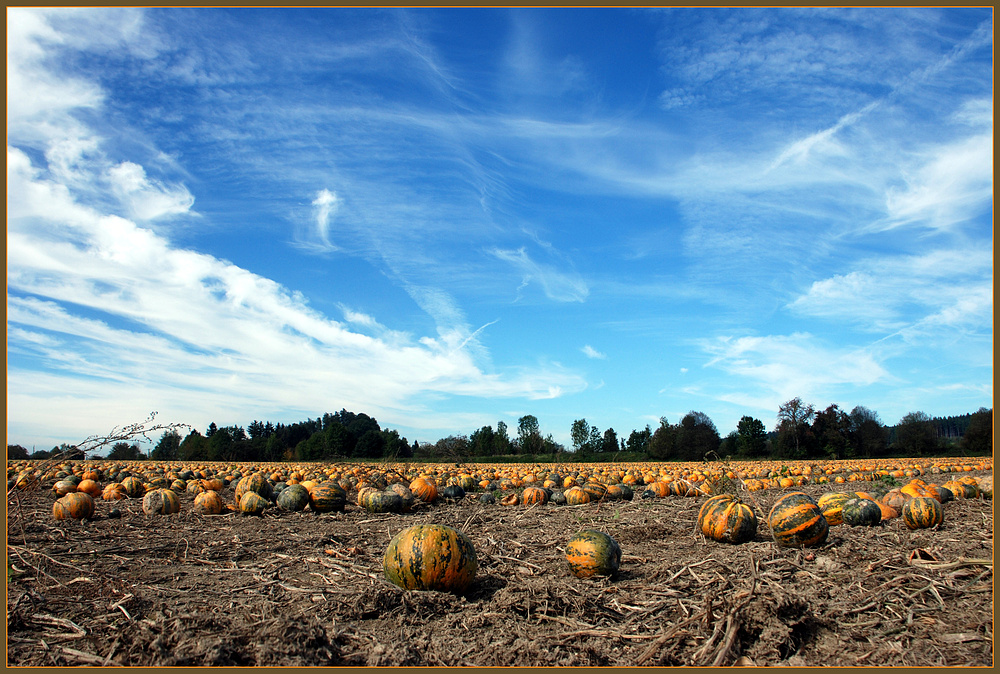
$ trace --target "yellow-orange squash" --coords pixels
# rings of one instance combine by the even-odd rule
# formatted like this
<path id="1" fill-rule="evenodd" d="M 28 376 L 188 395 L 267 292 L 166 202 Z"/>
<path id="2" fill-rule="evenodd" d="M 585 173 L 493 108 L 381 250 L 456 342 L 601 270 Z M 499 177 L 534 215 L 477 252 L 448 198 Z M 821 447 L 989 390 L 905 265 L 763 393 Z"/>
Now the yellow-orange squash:
<path id="1" fill-rule="evenodd" d="M 616 575 L 620 567 L 622 555 L 621 549 L 617 542 L 608 534 L 592 530 L 583 530 L 572 537 L 566 545 L 566 557 L 571 573 L 580 578 L 585 578 L 597 575 L 606 576 L 612 576 Z"/>
<path id="2" fill-rule="evenodd" d="M 56 519 L 89 519 L 93 517 L 95 505 L 92 497 L 85 492 L 72 492 L 63 496 L 56 501 L 53 506 L 53 517 Z"/>
<path id="3" fill-rule="evenodd" d="M 591 498 L 590 494 L 580 487 L 572 487 L 565 491 L 564 494 L 567 505 L 582 505 L 590 502 Z"/>
<path id="4" fill-rule="evenodd" d="M 734 496 L 727 494 L 720 494 L 711 497 L 703 504 L 699 512 L 697 523 L 698 530 L 707 537 L 717 541 L 738 544 L 752 540 L 756 533 L 758 523 L 757 518 L 751 507 L 743 503 Z"/>
<path id="5" fill-rule="evenodd" d="M 444 525 L 429 524 L 413 526 L 398 533 L 391 541 L 384 554 L 383 567 L 386 579 L 405 590 L 431 590 L 460 593 L 468 589 L 474 581 L 478 567 L 475 549 L 471 540 L 461 531 Z"/>
<path id="6" fill-rule="evenodd" d="M 221 514 L 225 507 L 224 502 L 218 492 L 210 490 L 204 490 L 196 495 L 194 501 L 194 509 L 204 514 L 216 515 Z"/>

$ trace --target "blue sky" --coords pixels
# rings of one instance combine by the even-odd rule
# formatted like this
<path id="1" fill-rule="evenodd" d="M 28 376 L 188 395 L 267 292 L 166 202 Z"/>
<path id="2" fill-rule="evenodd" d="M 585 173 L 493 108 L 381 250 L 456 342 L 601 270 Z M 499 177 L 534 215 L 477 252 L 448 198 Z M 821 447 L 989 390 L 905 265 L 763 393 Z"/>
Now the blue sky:
<path id="1" fill-rule="evenodd" d="M 704 10 L 8 9 L 7 442 L 45 449 L 143 419 L 153 409 L 162 423 L 245 425 L 255 419 L 292 423 L 346 407 L 423 442 L 536 416 L 543 432 L 568 445 L 571 423 L 580 418 L 621 435 L 698 410 L 711 416 L 723 436 L 748 414 L 773 427 L 779 404 L 797 395 L 818 408 L 866 406 L 891 425 L 913 410 L 943 417 L 992 406 L 992 9 Z"/>

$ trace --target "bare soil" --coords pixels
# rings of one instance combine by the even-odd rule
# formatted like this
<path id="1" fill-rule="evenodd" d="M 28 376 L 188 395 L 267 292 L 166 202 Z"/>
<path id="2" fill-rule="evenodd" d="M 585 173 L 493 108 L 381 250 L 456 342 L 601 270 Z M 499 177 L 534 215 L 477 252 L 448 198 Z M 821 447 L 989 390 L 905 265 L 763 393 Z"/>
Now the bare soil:
<path id="1" fill-rule="evenodd" d="M 408 514 L 371 514 L 350 504 L 342 514 L 291 513 L 272 508 L 262 516 L 196 514 L 186 493 L 179 515 L 146 517 L 139 501 L 99 502 L 93 521 L 54 521 L 50 493 L 18 493 L 8 504 L 7 654 L 7 666 L 695 666 L 993 666 L 993 502 L 961 499 L 944 504 L 945 522 L 939 529 L 909 531 L 899 518 L 873 528 L 833 527 L 824 547 L 786 550 L 772 543 L 763 516 L 754 541 L 736 546 L 714 542 L 693 531 L 702 498 L 672 498 L 524 508 L 482 504 L 474 497 L 426 506 Z M 400 590 L 383 579 L 382 556 L 391 537 L 405 527 L 436 522 L 464 530 L 476 545 L 478 578 L 466 596 Z M 571 575 L 564 558 L 565 542 L 584 527 L 605 531 L 617 540 L 625 552 L 619 577 L 581 580 Z M 781 493 L 773 490 L 753 494 L 764 514 Z M 849 485 L 811 485 L 799 488 L 815 497 L 828 490 L 848 491 Z M 122 510 L 120 519 L 107 517 L 113 506 Z"/>

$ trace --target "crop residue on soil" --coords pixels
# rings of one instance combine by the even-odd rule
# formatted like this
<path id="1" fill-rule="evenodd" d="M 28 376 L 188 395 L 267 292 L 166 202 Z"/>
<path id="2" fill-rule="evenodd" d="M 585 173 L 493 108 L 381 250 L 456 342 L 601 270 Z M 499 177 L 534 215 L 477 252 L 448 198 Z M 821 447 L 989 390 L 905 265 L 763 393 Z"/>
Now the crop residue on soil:
<path id="1" fill-rule="evenodd" d="M 755 540 L 736 546 L 713 542 L 693 532 L 702 498 L 671 498 L 525 508 L 484 505 L 474 498 L 424 507 L 414 513 L 374 515 L 349 504 L 346 512 L 320 515 L 269 510 L 262 516 L 202 516 L 191 511 L 192 496 L 182 494 L 180 515 L 144 516 L 139 501 L 98 502 L 94 521 L 53 521 L 51 494 L 17 493 L 8 501 L 8 564 L 13 566 L 7 593 L 7 666 L 326 666 L 728 666 L 991 666 L 993 662 L 993 501 L 959 499 L 944 505 L 945 521 L 941 529 L 909 531 L 899 518 L 873 528 L 832 527 L 826 545 L 810 550 L 780 549 L 770 541 L 762 515 Z M 425 523 L 445 524 L 465 531 L 476 545 L 478 577 L 466 596 L 400 590 L 382 578 L 382 555 L 391 537 L 407 526 Z M 625 553 L 617 579 L 578 579 L 569 573 L 563 549 L 571 535 L 584 527 L 608 532 Z M 776 490 L 754 494 L 764 514 L 781 492 Z M 816 498 L 833 485 L 798 487 Z M 112 506 L 123 511 L 120 520 L 106 517 Z"/>

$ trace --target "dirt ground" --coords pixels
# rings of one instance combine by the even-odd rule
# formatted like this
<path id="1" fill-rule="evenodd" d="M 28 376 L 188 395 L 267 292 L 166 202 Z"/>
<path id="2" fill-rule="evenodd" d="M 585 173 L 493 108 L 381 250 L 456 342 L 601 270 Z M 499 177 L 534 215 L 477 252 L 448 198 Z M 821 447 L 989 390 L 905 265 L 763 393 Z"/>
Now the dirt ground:
<path id="1" fill-rule="evenodd" d="M 714 542 L 693 531 L 702 498 L 671 498 L 523 508 L 481 504 L 476 498 L 437 503 L 407 514 L 371 514 L 349 503 L 346 512 L 320 515 L 270 509 L 262 516 L 196 514 L 186 493 L 179 515 L 149 517 L 143 514 L 140 501 L 98 502 L 95 520 L 81 522 L 52 520 L 52 494 L 34 491 L 8 501 L 8 564 L 14 567 L 7 588 L 7 666 L 693 666 L 993 666 L 993 501 L 959 500 L 944 504 L 945 522 L 939 529 L 911 531 L 897 518 L 874 528 L 833 527 L 826 545 L 808 550 L 781 549 L 772 543 L 762 517 L 755 541 L 736 546 Z M 382 578 L 382 555 L 393 534 L 420 522 L 445 524 L 464 530 L 475 544 L 480 569 L 467 595 L 401 591 Z M 624 551 L 618 578 L 578 580 L 569 573 L 563 549 L 571 534 L 588 527 L 612 534 Z M 815 497 L 828 490 L 848 491 L 848 485 L 811 485 L 799 488 Z M 753 495 L 765 512 L 782 492 L 770 490 Z M 106 516 L 115 505 L 123 512 L 119 520 Z"/>

